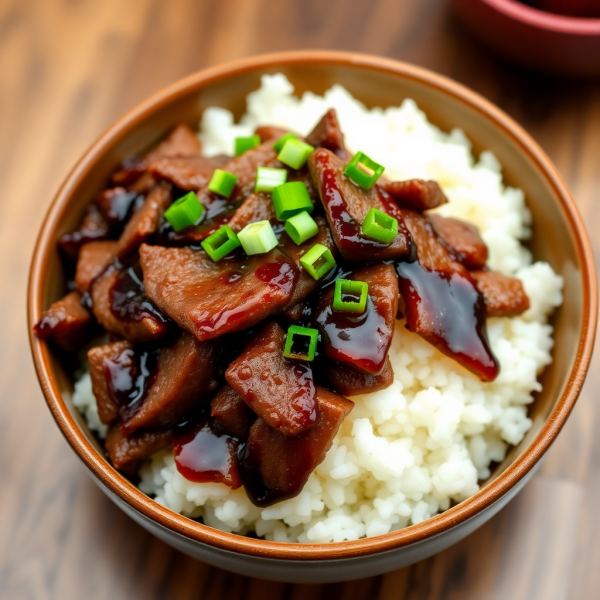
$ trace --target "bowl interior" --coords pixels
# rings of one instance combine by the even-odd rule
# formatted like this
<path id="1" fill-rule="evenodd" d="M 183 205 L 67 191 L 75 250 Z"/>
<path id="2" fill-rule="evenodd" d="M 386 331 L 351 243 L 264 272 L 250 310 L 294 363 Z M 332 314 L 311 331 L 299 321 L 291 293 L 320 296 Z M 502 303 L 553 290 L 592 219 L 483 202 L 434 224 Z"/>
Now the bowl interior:
<path id="1" fill-rule="evenodd" d="M 45 225 L 46 234 L 37 250 L 47 268 L 41 268 L 44 277 L 39 286 L 41 293 L 32 314 L 33 320 L 52 302 L 64 295 L 64 273 L 54 242 L 59 235 L 76 227 L 88 202 L 106 185 L 109 176 L 121 159 L 142 152 L 162 137 L 175 123 L 184 122 L 196 128 L 204 108 L 215 105 L 231 109 L 238 118 L 245 111 L 245 95 L 259 86 L 261 74 L 283 72 L 295 86 L 297 95 L 309 90 L 320 94 L 337 82 L 368 106 L 397 106 L 406 98 L 413 98 L 433 123 L 447 131 L 456 127 L 462 128 L 472 142 L 475 155 L 486 149 L 492 150 L 502 163 L 505 184 L 523 188 L 534 219 L 533 238 L 530 244 L 535 259 L 547 261 L 564 279 L 564 304 L 553 319 L 555 330 L 554 362 L 542 377 L 543 388 L 531 408 L 532 427 L 521 444 L 511 450 L 503 463 L 496 468 L 490 479 L 498 477 L 513 461 L 523 454 L 542 428 L 564 391 L 575 362 L 584 320 L 584 309 L 592 282 L 584 280 L 580 259 L 583 242 L 574 235 L 575 225 L 561 198 L 561 182 L 555 175 L 543 172 L 536 158 L 515 133 L 502 125 L 506 118 L 492 107 L 481 108 L 481 100 L 473 96 L 479 106 L 469 104 L 470 93 L 464 90 L 460 97 L 433 75 L 429 80 L 425 72 L 408 69 L 402 72 L 347 61 L 290 60 L 279 62 L 279 66 L 252 64 L 236 69 L 233 78 L 228 70 L 217 70 L 210 76 L 191 78 L 167 94 L 160 94 L 126 116 L 95 145 L 90 155 L 81 162 L 62 189 Z M 71 402 L 73 382 L 58 354 L 50 357 L 51 370 L 70 412 L 95 448 L 101 449 Z"/>

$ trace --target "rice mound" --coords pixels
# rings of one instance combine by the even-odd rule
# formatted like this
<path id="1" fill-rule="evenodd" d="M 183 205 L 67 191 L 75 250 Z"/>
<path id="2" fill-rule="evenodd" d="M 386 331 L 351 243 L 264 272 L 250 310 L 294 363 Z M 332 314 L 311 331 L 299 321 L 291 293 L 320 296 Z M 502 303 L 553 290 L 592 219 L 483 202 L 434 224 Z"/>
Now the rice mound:
<path id="1" fill-rule="evenodd" d="M 261 87 L 247 97 L 247 114 L 236 125 L 230 112 L 221 108 L 208 108 L 203 115 L 200 134 L 205 154 L 233 153 L 234 137 L 252 134 L 256 126 L 267 124 L 291 128 L 306 135 L 328 108 L 335 107 L 350 150 L 361 150 L 386 167 L 386 175 L 393 179 L 423 178 L 437 180 L 451 201 L 439 213 L 468 220 L 478 226 L 489 249 L 489 268 L 521 278 L 532 307 L 520 317 L 487 319 L 490 344 L 502 367 L 497 380 L 486 384 L 404 327 L 402 320 L 397 323 L 389 356 L 395 375 L 393 385 L 385 390 L 352 398 L 356 406 L 343 423 L 324 462 L 319 465 L 298 497 L 262 509 L 252 505 L 242 488 L 234 491 L 222 484 L 189 482 L 176 471 L 172 450 L 159 452 L 141 468 L 139 488 L 173 511 L 195 518 L 216 529 L 243 534 L 252 531 L 268 540 L 318 543 L 343 541 L 384 534 L 424 520 L 479 491 L 478 481 L 489 476 L 490 462 L 503 460 L 509 445 L 519 443 L 532 424 L 526 413 L 534 391 L 542 389 L 537 377 L 551 361 L 552 327 L 546 322 L 552 310 L 562 303 L 562 280 L 546 262 L 533 263 L 529 251 L 519 243 L 530 235 L 531 218 L 521 190 L 503 186 L 500 165 L 492 153 L 483 152 L 476 163 L 468 140 L 460 129 L 446 134 L 428 122 L 426 115 L 408 98 L 400 107 L 367 109 L 342 87 L 335 85 L 321 97 L 311 93 L 294 98 L 292 84 L 281 74 L 263 77 Z M 74 403 L 102 438 L 107 428 L 100 423 L 88 373 L 75 384 Z"/>

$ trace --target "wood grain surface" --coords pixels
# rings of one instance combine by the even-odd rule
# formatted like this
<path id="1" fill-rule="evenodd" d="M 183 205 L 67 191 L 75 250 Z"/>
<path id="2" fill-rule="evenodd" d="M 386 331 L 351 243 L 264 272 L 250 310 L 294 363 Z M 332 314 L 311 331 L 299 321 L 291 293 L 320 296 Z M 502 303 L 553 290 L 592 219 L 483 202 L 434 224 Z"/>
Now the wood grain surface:
<path id="1" fill-rule="evenodd" d="M 426 561 L 381 577 L 329 585 L 290 585 L 250 579 L 215 569 L 171 549 L 129 520 L 95 487 L 51 420 L 35 376 L 27 342 L 25 315 L 26 280 L 34 239 L 53 192 L 83 150 L 119 115 L 161 87 L 204 67 L 257 53 L 300 48 L 346 49 L 389 56 L 418 64 L 452 77 L 488 97 L 521 123 L 551 156 L 571 188 L 590 231 L 596 252 L 600 245 L 600 81 L 571 81 L 529 72 L 496 59 L 471 39 L 444 0 L 238 0 L 0 0 L 0 425 L 0 599 L 182 599 L 318 599 L 539 600 L 591 599 L 600 597 L 600 434 L 600 406 L 595 391 L 600 381 L 600 362 L 597 355 L 574 414 L 533 480 L 519 496 L 493 520 L 459 544 Z"/>

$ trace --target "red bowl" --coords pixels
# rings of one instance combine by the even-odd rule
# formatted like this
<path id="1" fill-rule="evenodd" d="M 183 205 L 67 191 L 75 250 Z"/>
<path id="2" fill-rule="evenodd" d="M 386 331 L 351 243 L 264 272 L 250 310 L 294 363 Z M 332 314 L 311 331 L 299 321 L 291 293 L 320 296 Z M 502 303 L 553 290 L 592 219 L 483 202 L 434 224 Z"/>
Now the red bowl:
<path id="1" fill-rule="evenodd" d="M 600 18 L 586 18 L 566 16 L 543 11 L 514 0 L 453 0 L 454 6 L 465 23 L 479 39 L 497 53 L 508 59 L 528 67 L 562 75 L 585 76 L 600 75 Z"/>

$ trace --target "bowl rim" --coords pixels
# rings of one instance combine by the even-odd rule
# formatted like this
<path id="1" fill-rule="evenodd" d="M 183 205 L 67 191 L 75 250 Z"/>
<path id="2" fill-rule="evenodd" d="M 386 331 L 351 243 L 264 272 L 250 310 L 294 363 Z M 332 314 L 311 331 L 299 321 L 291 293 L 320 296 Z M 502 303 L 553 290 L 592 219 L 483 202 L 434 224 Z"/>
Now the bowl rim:
<path id="1" fill-rule="evenodd" d="M 509 18 L 536 28 L 554 32 L 582 36 L 600 36 L 600 18 L 592 17 L 576 17 L 554 13 L 530 6 L 516 0 L 480 0 L 485 4 Z"/>
<path id="2" fill-rule="evenodd" d="M 55 194 L 37 238 L 30 271 L 27 308 L 30 344 L 37 374 L 48 406 L 63 435 L 87 468 L 102 485 L 134 510 L 171 532 L 225 551 L 272 559 L 301 561 L 358 557 L 388 551 L 424 540 L 465 522 L 497 501 L 531 471 L 551 445 L 567 419 L 580 392 L 592 355 L 598 308 L 598 294 L 592 250 L 581 218 L 566 185 L 549 159 L 533 139 L 508 116 L 483 97 L 454 81 L 425 69 L 395 60 L 357 53 L 337 51 L 301 50 L 260 55 L 201 70 L 168 86 L 131 109 L 111 126 L 92 144 L 75 165 Z M 504 472 L 465 501 L 421 523 L 380 536 L 336 543 L 306 544 L 260 540 L 214 529 L 171 511 L 152 500 L 116 471 L 86 438 L 67 408 L 51 369 L 50 345 L 34 336 L 32 326 L 41 316 L 43 289 L 51 253 L 66 206 L 65 202 L 83 176 L 93 168 L 98 158 L 110 149 L 113 142 L 134 130 L 139 123 L 156 110 L 197 88 L 258 69 L 299 65 L 307 66 L 324 64 L 379 71 L 421 83 L 465 104 L 491 121 L 528 154 L 556 193 L 575 244 L 583 281 L 583 323 L 574 364 L 563 393 L 543 427 L 531 444 Z"/>

